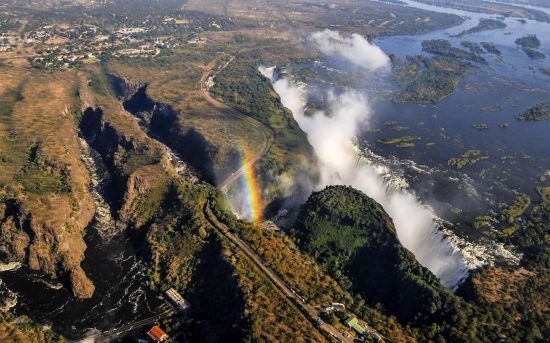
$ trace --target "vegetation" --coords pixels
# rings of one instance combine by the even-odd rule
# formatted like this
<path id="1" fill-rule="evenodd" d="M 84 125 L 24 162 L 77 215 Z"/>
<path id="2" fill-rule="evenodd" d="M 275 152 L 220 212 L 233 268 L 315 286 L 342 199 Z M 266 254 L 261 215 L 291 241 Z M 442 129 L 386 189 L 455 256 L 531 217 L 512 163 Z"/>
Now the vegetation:
<path id="1" fill-rule="evenodd" d="M 475 124 L 471 126 L 481 131 L 488 130 L 489 128 L 490 127 L 486 124 Z"/>
<path id="2" fill-rule="evenodd" d="M 486 155 L 482 155 L 480 150 L 472 149 L 465 152 L 461 157 L 457 158 L 452 158 L 448 160 L 448 165 L 456 167 L 457 169 L 461 169 L 467 166 L 473 165 L 482 160 L 488 159 L 490 157 Z"/>
<path id="3" fill-rule="evenodd" d="M 437 102 L 451 95 L 459 82 L 468 71 L 470 67 L 466 64 L 452 59 L 438 57 L 432 58 L 418 56 L 408 58 L 410 69 L 415 70 L 421 70 L 415 78 L 409 77 L 401 77 L 402 81 L 406 79 L 411 80 L 401 92 L 394 97 L 394 101 L 399 102 L 412 102 L 416 103 Z"/>
<path id="4" fill-rule="evenodd" d="M 487 61 L 482 57 L 475 53 L 459 49 L 452 46 L 450 41 L 441 39 L 435 40 L 426 40 L 422 42 L 422 47 L 424 51 L 431 53 L 435 55 L 446 57 L 452 59 L 468 61 L 483 64 L 487 64 Z"/>
<path id="5" fill-rule="evenodd" d="M 527 250 L 526 263 L 531 263 L 540 259 L 548 255 L 548 250 L 550 247 L 550 201 L 549 197 L 550 191 L 550 187 L 537 189 L 542 200 L 535 204 L 533 208 L 527 217 L 527 223 L 521 226 L 521 228 L 515 232 L 511 239 L 513 243 Z M 511 216 L 519 216 L 524 214 L 530 203 L 529 198 L 516 200 L 516 202 L 507 213 Z M 546 268 L 550 267 L 547 260 Z"/>
<path id="6" fill-rule="evenodd" d="M 396 147 L 403 148 L 413 147 L 414 146 L 414 142 L 421 140 L 421 138 L 417 136 L 403 136 L 405 137 L 391 138 L 378 140 L 379 143 L 387 145 L 395 145 Z"/>
<path id="7" fill-rule="evenodd" d="M 501 51 L 497 48 L 496 47 L 494 43 L 490 42 L 480 42 L 481 46 L 489 53 L 491 53 L 495 55 L 501 55 Z"/>
<path id="8" fill-rule="evenodd" d="M 529 35 L 516 39 L 515 42 L 516 44 L 524 48 L 537 49 L 541 46 L 541 42 L 540 41 L 537 37 L 536 35 Z"/>
<path id="9" fill-rule="evenodd" d="M 515 203 L 503 210 L 501 216 L 503 221 L 508 221 L 506 222 L 513 224 L 516 219 L 524 214 L 529 207 L 531 203 L 531 201 L 529 197 L 525 195 L 518 195 L 515 200 Z"/>
<path id="10" fill-rule="evenodd" d="M 472 53 L 476 54 L 480 54 L 484 53 L 484 51 L 478 43 L 467 41 L 462 41 L 461 44 L 464 47 L 469 49 Z"/>
<path id="11" fill-rule="evenodd" d="M 7 313 L 0 313 L 0 341 L 5 342 L 24 343 L 28 342 L 39 343 L 62 343 L 67 341 L 64 338 L 50 329 L 32 322 L 28 317 L 16 317 L 9 312 Z"/>
<path id="12" fill-rule="evenodd" d="M 272 192 L 277 190 L 277 185 L 271 183 L 275 180 L 268 175 L 281 175 L 285 174 L 293 180 L 297 175 L 298 169 L 304 159 L 313 162 L 313 152 L 305 136 L 294 119 L 292 113 L 282 105 L 279 96 L 272 91 L 270 81 L 260 74 L 257 68 L 259 52 L 252 50 L 251 52 L 238 56 L 216 79 L 212 92 L 215 96 L 231 106 L 263 123 L 274 135 L 274 144 L 268 153 L 262 159 L 258 169 L 261 173 L 263 183 L 267 189 Z M 272 193 L 271 198 L 278 193 Z"/>
<path id="13" fill-rule="evenodd" d="M 417 321 L 425 320 L 439 310 L 445 296 L 445 292 L 433 274 L 419 264 L 411 253 L 401 247 L 398 241 L 393 224 L 380 205 L 360 192 L 348 187 L 332 186 L 321 192 L 314 193 L 302 208 L 296 226 L 296 234 L 303 249 L 316 259 L 330 275 L 361 294 L 373 304 L 381 302 L 401 319 Z M 417 302 L 405 301 L 413 298 L 422 300 Z"/>
<path id="14" fill-rule="evenodd" d="M 535 105 L 530 108 L 522 114 L 517 116 L 516 119 L 522 121 L 542 121 L 550 119 L 550 102 L 544 102 Z"/>
<path id="15" fill-rule="evenodd" d="M 506 24 L 499 20 L 492 19 L 488 19 L 484 18 L 486 19 L 481 19 L 478 25 L 469 29 L 463 31 L 456 35 L 456 37 L 462 37 L 469 34 L 476 33 L 489 30 L 501 29 L 506 28 Z"/>
<path id="16" fill-rule="evenodd" d="M 546 57 L 547 56 L 543 53 L 537 50 L 526 47 L 522 47 L 522 49 L 532 60 L 536 60 L 545 59 Z"/>

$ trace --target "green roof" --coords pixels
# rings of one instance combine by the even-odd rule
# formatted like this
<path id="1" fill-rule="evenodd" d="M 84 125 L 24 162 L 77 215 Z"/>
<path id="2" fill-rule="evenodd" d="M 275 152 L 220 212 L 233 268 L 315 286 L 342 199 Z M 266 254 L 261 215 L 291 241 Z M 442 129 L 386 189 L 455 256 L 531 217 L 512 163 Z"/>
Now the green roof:
<path id="1" fill-rule="evenodd" d="M 345 321 L 346 325 L 353 329 L 360 334 L 363 334 L 367 332 L 367 330 L 361 325 L 356 317 L 350 317 Z"/>

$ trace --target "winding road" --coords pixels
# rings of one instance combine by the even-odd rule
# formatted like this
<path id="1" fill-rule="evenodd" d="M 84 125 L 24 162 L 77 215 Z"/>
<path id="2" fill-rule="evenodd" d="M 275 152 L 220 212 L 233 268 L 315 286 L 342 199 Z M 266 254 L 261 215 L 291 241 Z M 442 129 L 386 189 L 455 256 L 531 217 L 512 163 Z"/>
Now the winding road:
<path id="1" fill-rule="evenodd" d="M 209 80 L 213 79 L 226 68 L 236 57 L 224 54 L 223 56 L 229 56 L 229 61 L 220 66 L 215 72 L 214 69 L 219 63 L 221 58 L 217 57 L 208 64 L 204 73 L 200 80 L 200 90 L 203 97 L 208 103 L 221 113 L 225 114 L 246 122 L 256 130 L 260 132 L 263 138 L 261 143 L 256 150 L 254 154 L 244 161 L 242 166 L 234 172 L 228 177 L 217 185 L 217 190 L 225 191 L 233 183 L 237 181 L 247 167 L 254 164 L 269 151 L 274 141 L 274 134 L 272 130 L 259 121 L 233 108 L 214 98 L 210 93 L 207 84 Z"/>
<path id="2" fill-rule="evenodd" d="M 273 284 L 279 293 L 298 308 L 307 319 L 328 340 L 349 343 L 354 342 L 352 337 L 346 337 L 332 325 L 319 320 L 321 309 L 305 302 L 291 287 L 287 285 L 249 245 L 232 232 L 224 223 L 220 222 L 211 209 L 211 205 L 209 201 L 203 209 L 204 214 L 211 226 L 238 248 Z M 222 58 L 218 57 L 208 64 L 203 75 L 200 80 L 200 91 L 206 101 L 221 113 L 232 116 L 247 123 L 262 134 L 263 139 L 253 155 L 243 162 L 242 166 L 219 184 L 216 189 L 224 191 L 242 175 L 245 168 L 254 164 L 269 151 L 274 142 L 274 134 L 271 128 L 267 127 L 259 121 L 215 99 L 209 92 L 208 80 L 212 80 L 232 62 L 235 56 L 225 55 L 231 57 L 215 71 L 214 70 Z M 119 336 L 150 324 L 157 323 L 163 319 L 171 317 L 175 314 L 171 308 L 154 316 L 131 323 L 125 325 L 112 330 L 89 335 L 73 342 L 81 342 L 90 340 L 109 341 Z M 360 322 L 372 333 L 379 335 L 376 331 L 368 326 L 364 321 Z"/>
<path id="3" fill-rule="evenodd" d="M 320 332 L 330 340 L 349 343 L 354 342 L 352 337 L 346 337 L 332 325 L 318 320 L 321 313 L 320 309 L 312 305 L 307 303 L 273 271 L 263 259 L 258 255 L 254 251 L 249 245 L 232 232 L 224 223 L 220 222 L 211 209 L 211 203 L 206 203 L 204 210 L 205 216 L 213 227 L 236 246 L 240 250 L 254 263 L 259 270 L 267 276 L 284 297 L 296 306 L 312 324 L 320 330 Z M 229 106 L 214 98 L 209 92 L 209 88 L 216 76 L 231 64 L 236 57 L 224 54 L 224 56 L 229 56 L 229 60 L 224 63 L 214 72 L 215 66 L 219 64 L 221 58 L 216 58 L 208 64 L 204 73 L 200 81 L 200 90 L 205 100 L 219 111 L 237 118 L 246 122 L 262 133 L 264 139 L 262 143 L 258 148 L 253 156 L 244 161 L 243 165 L 217 186 L 218 190 L 224 191 L 243 174 L 245 168 L 256 163 L 260 158 L 268 152 L 274 142 L 274 134 L 271 128 L 267 127 L 259 121 Z M 379 337 L 381 341 L 381 335 L 361 320 L 360 322 L 369 332 Z"/>

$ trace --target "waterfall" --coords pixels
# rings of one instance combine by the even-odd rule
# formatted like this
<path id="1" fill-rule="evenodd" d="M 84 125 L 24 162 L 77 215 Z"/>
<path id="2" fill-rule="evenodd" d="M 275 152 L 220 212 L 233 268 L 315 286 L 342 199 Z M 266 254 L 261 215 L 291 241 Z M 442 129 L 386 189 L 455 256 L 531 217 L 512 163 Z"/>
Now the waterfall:
<path id="1" fill-rule="evenodd" d="M 351 91 L 338 94 L 329 93 L 327 110 L 308 115 L 305 114 L 306 87 L 298 85 L 284 77 L 276 78 L 275 73 L 276 68 L 260 68 L 260 72 L 270 79 L 284 106 L 290 109 L 299 126 L 308 135 L 308 140 L 313 147 L 319 161 L 321 178 L 317 188 L 321 189 L 329 185 L 349 185 L 360 190 L 380 203 L 393 220 L 397 231 L 397 235 L 402 245 L 413 253 L 419 262 L 433 272 L 445 286 L 454 289 L 468 274 L 468 268 L 462 255 L 439 229 L 437 218 L 431 209 L 420 201 L 408 188 L 406 180 L 393 175 L 388 166 L 371 160 L 368 155 L 360 154 L 354 143 L 359 130 L 367 124 L 370 114 L 370 108 L 364 95 Z"/>

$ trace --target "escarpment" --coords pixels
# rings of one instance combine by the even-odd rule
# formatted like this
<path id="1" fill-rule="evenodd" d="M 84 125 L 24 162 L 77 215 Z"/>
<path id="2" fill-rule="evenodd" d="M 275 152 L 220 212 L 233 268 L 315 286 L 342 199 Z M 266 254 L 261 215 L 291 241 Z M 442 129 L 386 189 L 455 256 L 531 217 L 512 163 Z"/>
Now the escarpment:
<path id="1" fill-rule="evenodd" d="M 18 262 L 56 278 L 80 298 L 90 298 L 94 292 L 94 285 L 81 266 L 86 248 L 84 233 L 92 219 L 95 208 L 88 188 L 89 176 L 81 160 L 73 109 L 75 82 L 70 74 L 58 73 L 48 77 L 32 74 L 20 85 L 12 85 L 19 88 L 20 95 L 12 101 L 8 117 L 3 117 L 0 124 L 4 130 L 0 133 L 1 148 L 0 169 L 2 173 L 0 180 L 0 262 L 5 263 Z M 0 92 L 3 102 L 6 93 Z"/>
<path id="2" fill-rule="evenodd" d="M 159 147 L 152 144 L 144 137 L 132 134 L 132 132 L 125 132 L 122 128 L 118 127 L 116 122 L 112 122 L 105 119 L 104 111 L 101 107 L 95 108 L 89 107 L 84 112 L 79 127 L 84 137 L 92 148 L 99 153 L 110 174 L 110 181 L 106 189 L 106 197 L 113 208 L 117 211 L 123 206 L 123 201 L 127 183 L 130 175 L 136 170 L 144 166 L 159 163 L 162 157 L 162 152 Z"/>
<path id="3" fill-rule="evenodd" d="M 222 154 L 219 147 L 208 140 L 203 134 L 193 127 L 187 127 L 179 120 L 178 113 L 169 105 L 152 99 L 147 92 L 149 84 L 143 83 L 132 83 L 117 76 L 111 75 L 112 87 L 123 104 L 124 109 L 140 120 L 140 124 L 150 136 L 176 151 L 191 167 L 199 172 L 203 178 L 212 183 L 227 173 L 231 166 L 235 165 L 239 162 L 234 158 L 230 163 L 217 166 L 216 161 Z"/>

